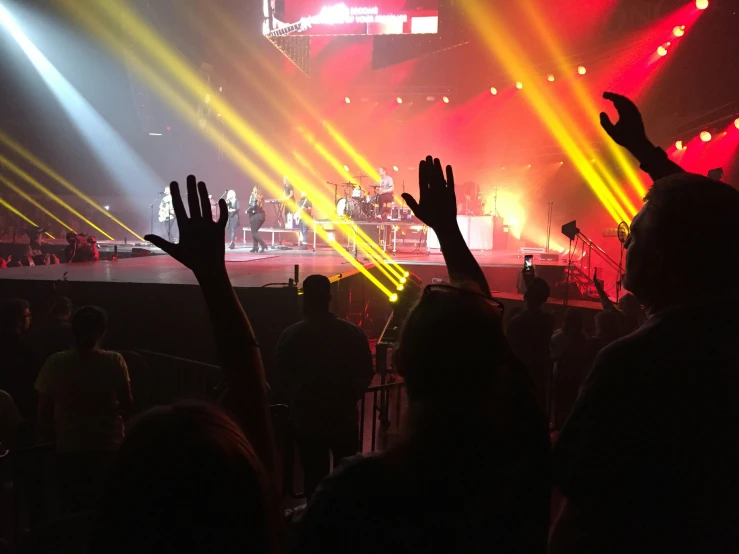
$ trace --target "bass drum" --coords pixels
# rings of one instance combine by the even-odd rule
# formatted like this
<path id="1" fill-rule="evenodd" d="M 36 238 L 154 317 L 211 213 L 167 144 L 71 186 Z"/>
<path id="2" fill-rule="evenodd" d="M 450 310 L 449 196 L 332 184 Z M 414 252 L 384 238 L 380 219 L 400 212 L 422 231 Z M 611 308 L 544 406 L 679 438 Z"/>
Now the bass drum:
<path id="1" fill-rule="evenodd" d="M 337 202 L 337 217 L 347 217 L 351 218 L 356 217 L 360 214 L 360 203 L 356 199 L 350 198 L 347 199 L 343 198 Z"/>

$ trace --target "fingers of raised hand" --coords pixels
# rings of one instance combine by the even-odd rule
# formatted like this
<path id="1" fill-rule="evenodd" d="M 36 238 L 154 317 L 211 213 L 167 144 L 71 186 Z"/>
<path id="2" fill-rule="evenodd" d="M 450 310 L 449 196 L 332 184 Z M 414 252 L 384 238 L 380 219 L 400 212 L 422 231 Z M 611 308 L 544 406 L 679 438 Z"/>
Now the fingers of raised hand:
<path id="1" fill-rule="evenodd" d="M 418 208 L 418 203 L 413 196 L 407 193 L 403 193 L 401 196 L 405 201 L 408 206 L 413 212 L 415 214 Z"/>
<path id="2" fill-rule="evenodd" d="M 165 252 L 170 255 L 173 255 L 172 250 L 176 246 L 163 238 L 157 235 L 149 234 L 144 236 L 144 239 Z"/>
<path id="3" fill-rule="evenodd" d="M 198 196 L 196 180 L 195 175 L 189 175 L 187 178 L 187 199 L 191 219 L 200 219 L 201 217 L 200 204 Z"/>
<path id="4" fill-rule="evenodd" d="M 219 209 L 219 215 L 218 226 L 225 228 L 228 217 L 228 211 L 226 201 L 222 198 L 218 201 Z"/>
<path id="5" fill-rule="evenodd" d="M 210 205 L 210 201 L 206 184 L 202 181 L 197 183 L 197 187 L 200 203 L 200 209 L 202 213 L 202 217 L 207 220 L 212 222 L 212 214 Z"/>
<path id="6" fill-rule="evenodd" d="M 600 113 L 600 121 L 601 125 L 608 134 L 612 133 L 614 126 L 609 117 L 606 113 Z"/>
<path id="7" fill-rule="evenodd" d="M 187 216 L 182 200 L 179 186 L 178 182 L 173 181 L 170 185 L 170 190 L 172 198 L 173 209 L 178 222 L 186 220 Z"/>
<path id="8" fill-rule="evenodd" d="M 447 165 L 446 168 L 446 177 L 447 187 L 452 191 L 454 191 L 454 181 L 453 170 L 451 165 Z"/>

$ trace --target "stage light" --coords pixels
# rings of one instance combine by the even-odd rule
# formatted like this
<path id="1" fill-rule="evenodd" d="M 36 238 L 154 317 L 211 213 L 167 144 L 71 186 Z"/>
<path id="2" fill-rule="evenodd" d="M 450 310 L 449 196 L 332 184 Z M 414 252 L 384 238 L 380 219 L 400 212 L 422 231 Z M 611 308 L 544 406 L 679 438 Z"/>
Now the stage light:
<path id="1" fill-rule="evenodd" d="M 108 211 L 110 210 L 110 206 L 109 205 L 105 205 L 104 208 L 107 212 Z"/>
<path id="2" fill-rule="evenodd" d="M 696 3 L 696 7 L 700 10 L 705 10 L 708 6 L 710 1 L 706 0 L 696 0 L 695 5 Z"/>
<path id="3" fill-rule="evenodd" d="M 491 86 L 490 91 L 492 95 L 497 95 L 498 92 L 496 88 Z"/>
<path id="4" fill-rule="evenodd" d="M 577 70 L 579 75 L 585 75 L 587 71 L 587 70 L 583 65 L 579 66 Z"/>
<path id="5" fill-rule="evenodd" d="M 149 136 L 162 136 L 162 133 L 157 133 L 151 132 L 150 131 Z"/>
<path id="6" fill-rule="evenodd" d="M 681 151 L 684 149 L 683 141 L 679 140 L 675 142 L 675 146 L 676 150 Z"/>
<path id="7" fill-rule="evenodd" d="M 658 55 L 663 57 L 667 55 L 668 51 L 667 50 L 664 46 L 659 46 L 657 50 L 657 53 Z"/>
<path id="8" fill-rule="evenodd" d="M 344 100 L 346 104 L 350 104 L 351 102 L 351 100 L 348 96 L 344 98 Z"/>
<path id="9" fill-rule="evenodd" d="M 400 283 L 403 284 L 406 282 L 406 278 L 405 277 L 401 277 L 403 278 L 400 278 Z"/>
<path id="10" fill-rule="evenodd" d="M 167 126 L 166 129 L 167 131 L 171 131 L 171 127 L 169 126 Z M 219 114 L 218 114 L 219 116 L 221 115 Z"/>
<path id="11" fill-rule="evenodd" d="M 390 302 L 396 302 L 398 299 L 398 295 L 396 294 L 392 294 L 389 298 Z"/>
<path id="12" fill-rule="evenodd" d="M 704 131 L 700 133 L 700 139 L 704 142 L 708 142 L 710 141 L 712 137 L 711 133 L 707 131 Z"/>
<path id="13" fill-rule="evenodd" d="M 673 31 L 673 35 L 676 37 L 682 37 L 685 33 L 685 27 L 683 24 L 682 26 L 678 26 L 674 27 Z"/>
<path id="14" fill-rule="evenodd" d="M 735 118 L 734 124 L 737 129 L 739 129 L 739 118 L 737 118 L 736 120 Z"/>
<path id="15" fill-rule="evenodd" d="M 521 81 L 517 81 L 515 87 L 520 90 L 523 89 L 523 83 Z"/>
<path id="16" fill-rule="evenodd" d="M 397 290 L 400 291 L 404 290 L 404 286 L 402 284 L 397 286 Z"/>
<path id="17" fill-rule="evenodd" d="M 550 82 L 554 82 L 555 80 L 555 78 L 553 74 L 549 74 L 547 78 L 548 81 Z"/>
<path id="18" fill-rule="evenodd" d="M 395 172 L 399 171 L 399 169 L 397 165 L 393 165 L 392 168 Z"/>
<path id="19" fill-rule="evenodd" d="M 449 98 L 446 96 L 445 95 L 442 99 L 444 103 L 449 103 Z"/>
<path id="20" fill-rule="evenodd" d="M 398 104 L 402 104 L 403 103 L 403 99 L 400 97 L 396 97 L 396 101 Z"/>
<path id="21" fill-rule="evenodd" d="M 407 271 L 404 272 L 404 277 L 406 277 L 406 278 L 410 276 L 410 273 Z"/>

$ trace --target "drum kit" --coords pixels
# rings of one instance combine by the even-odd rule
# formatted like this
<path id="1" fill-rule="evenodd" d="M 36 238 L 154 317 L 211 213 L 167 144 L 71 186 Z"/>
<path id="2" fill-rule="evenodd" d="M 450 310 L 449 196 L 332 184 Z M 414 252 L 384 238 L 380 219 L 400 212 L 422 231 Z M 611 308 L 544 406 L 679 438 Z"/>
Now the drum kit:
<path id="1" fill-rule="evenodd" d="M 362 179 L 368 177 L 363 175 L 354 177 L 359 180 L 359 184 L 348 182 L 339 185 L 344 187 L 344 196 L 337 200 L 336 208 L 338 217 L 344 217 L 355 220 L 370 220 L 376 218 L 376 210 L 379 202 L 378 185 L 370 185 L 373 190 L 373 194 L 369 194 L 362 185 Z"/>

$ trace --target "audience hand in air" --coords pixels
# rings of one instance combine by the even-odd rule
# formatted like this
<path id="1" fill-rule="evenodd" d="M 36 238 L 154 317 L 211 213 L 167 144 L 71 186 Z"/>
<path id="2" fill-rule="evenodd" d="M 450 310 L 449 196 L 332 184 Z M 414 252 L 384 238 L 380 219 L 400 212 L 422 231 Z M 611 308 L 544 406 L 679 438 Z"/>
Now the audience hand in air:
<path id="1" fill-rule="evenodd" d="M 420 194 L 418 203 L 408 192 L 401 195 L 415 215 L 424 223 L 436 231 L 449 227 L 456 228 L 457 224 L 456 219 L 457 211 L 453 172 L 451 165 L 446 165 L 446 180 L 440 161 L 429 156 L 419 164 L 419 188 Z"/>
<path id="2" fill-rule="evenodd" d="M 610 92 L 604 92 L 603 97 L 613 103 L 619 115 L 619 120 L 614 124 L 606 113 L 600 113 L 601 126 L 613 140 L 633 153 L 653 146 L 646 135 L 642 116 L 637 106 L 629 99 L 624 96 Z"/>
<path id="3" fill-rule="evenodd" d="M 225 200 L 219 199 L 220 216 L 218 221 L 213 221 L 207 187 L 203 181 L 196 184 L 196 177 L 191 175 L 187 177 L 188 204 L 190 215 L 186 213 L 177 181 L 170 184 L 173 206 L 179 231 L 179 244 L 174 244 L 156 235 L 146 235 L 145 239 L 161 249 L 190 269 L 198 276 L 205 275 L 210 271 L 224 266 L 225 250 L 225 229 L 228 216 L 227 206 Z"/>

